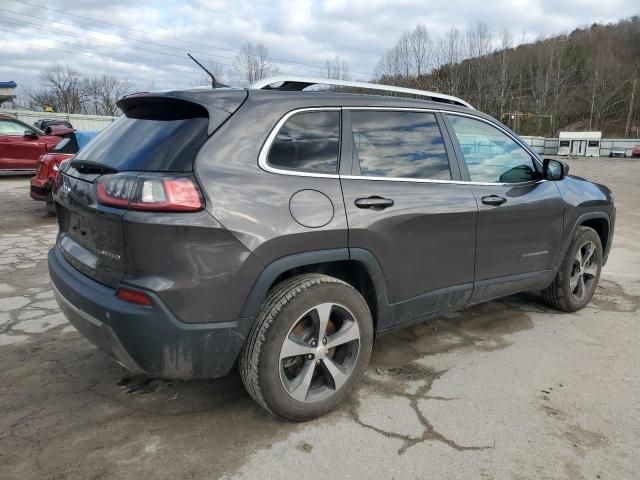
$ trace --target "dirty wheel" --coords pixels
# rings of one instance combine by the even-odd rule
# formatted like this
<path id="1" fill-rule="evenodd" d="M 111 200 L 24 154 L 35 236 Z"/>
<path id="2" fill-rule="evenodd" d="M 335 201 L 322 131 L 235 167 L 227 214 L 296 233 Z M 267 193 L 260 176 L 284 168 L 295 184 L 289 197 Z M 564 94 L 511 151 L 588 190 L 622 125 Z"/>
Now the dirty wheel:
<path id="1" fill-rule="evenodd" d="M 560 268 L 552 284 L 542 292 L 545 302 L 554 308 L 569 312 L 573 312 L 583 308 L 589 303 L 594 293 L 599 280 L 602 264 L 602 247 L 600 237 L 593 229 L 586 227 L 580 227 L 577 232 L 571 244 Z"/>
<path id="2" fill-rule="evenodd" d="M 272 290 L 264 303 L 241 355 L 240 364 L 241 376 L 248 391 L 257 402 L 275 416 L 297 421 L 315 418 L 331 410 L 347 395 L 350 388 L 359 381 L 367 366 L 372 346 L 373 332 L 371 316 L 366 302 L 354 288 L 338 279 L 320 274 L 307 274 L 286 280 Z"/>

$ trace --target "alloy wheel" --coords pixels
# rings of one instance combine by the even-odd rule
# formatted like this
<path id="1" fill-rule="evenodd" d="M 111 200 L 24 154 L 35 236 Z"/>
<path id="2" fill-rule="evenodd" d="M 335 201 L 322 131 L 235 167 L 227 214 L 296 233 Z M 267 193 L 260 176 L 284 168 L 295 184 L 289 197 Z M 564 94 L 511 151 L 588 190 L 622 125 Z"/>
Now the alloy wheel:
<path id="1" fill-rule="evenodd" d="M 322 401 L 331 396 L 347 382 L 355 367 L 360 343 L 360 330 L 354 315 L 343 305 L 332 303 L 323 303 L 312 308 L 299 317 L 290 330 L 281 347 L 279 360 L 280 368 L 280 378 L 285 391 L 295 400 L 306 403 Z"/>
<path id="2" fill-rule="evenodd" d="M 588 241 L 578 249 L 574 258 L 570 279 L 570 288 L 572 296 L 579 301 L 583 299 L 587 293 L 591 291 L 594 285 L 598 271 L 598 254 L 594 242 Z"/>

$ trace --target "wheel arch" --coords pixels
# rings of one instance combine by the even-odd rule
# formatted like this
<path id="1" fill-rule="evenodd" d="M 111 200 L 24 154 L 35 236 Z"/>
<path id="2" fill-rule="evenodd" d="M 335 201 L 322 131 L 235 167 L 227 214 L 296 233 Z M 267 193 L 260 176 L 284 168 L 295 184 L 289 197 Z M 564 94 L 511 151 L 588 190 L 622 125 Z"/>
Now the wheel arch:
<path id="1" fill-rule="evenodd" d="M 391 326 L 394 320 L 393 309 L 389 306 L 386 282 L 379 263 L 373 254 L 367 250 L 343 248 L 299 253 L 283 257 L 266 266 L 254 284 L 248 296 L 240 317 L 250 317 L 255 318 L 264 299 L 273 286 L 294 275 L 305 273 L 320 273 L 336 277 L 352 285 L 363 297 L 369 306 L 374 324 L 374 331 L 385 329 Z"/>
<path id="2" fill-rule="evenodd" d="M 603 252 L 607 251 L 609 239 L 609 232 L 610 226 L 608 217 L 598 216 L 584 219 L 579 225 L 582 226 L 591 228 L 596 231 L 601 240 Z"/>
<path id="3" fill-rule="evenodd" d="M 564 247 L 562 251 L 566 253 L 570 246 L 571 242 L 575 235 L 579 227 L 589 227 L 596 231 L 602 242 L 603 254 L 603 264 L 605 263 L 607 258 L 610 247 L 611 235 L 611 223 L 609 215 L 605 212 L 590 212 L 582 214 L 578 217 L 564 243 Z M 564 254 L 561 258 L 564 258 Z"/>

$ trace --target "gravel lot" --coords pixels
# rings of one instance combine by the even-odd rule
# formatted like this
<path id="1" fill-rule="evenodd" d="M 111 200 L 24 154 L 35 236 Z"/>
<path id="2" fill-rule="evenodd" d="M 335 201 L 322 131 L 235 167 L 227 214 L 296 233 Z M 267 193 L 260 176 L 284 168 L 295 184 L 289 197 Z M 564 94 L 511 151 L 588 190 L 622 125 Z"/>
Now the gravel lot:
<path id="1" fill-rule="evenodd" d="M 45 213 L 44 206 L 28 198 L 28 178 L 0 176 L 0 478 L 7 479 L 324 478 L 463 478 L 570 478 L 637 478 L 640 474 L 640 236 L 640 161 L 600 159 L 570 160 L 572 173 L 607 184 L 614 191 L 618 212 L 614 246 L 592 305 L 577 314 L 563 314 L 546 308 L 535 294 L 522 294 L 469 309 L 382 338 L 376 345 L 366 381 L 344 406 L 327 417 L 304 424 L 289 424 L 271 419 L 246 395 L 237 373 L 218 380 L 179 383 L 132 376 L 81 337 L 65 320 L 53 299 L 47 274 L 46 253 L 55 240 L 56 222 Z"/>

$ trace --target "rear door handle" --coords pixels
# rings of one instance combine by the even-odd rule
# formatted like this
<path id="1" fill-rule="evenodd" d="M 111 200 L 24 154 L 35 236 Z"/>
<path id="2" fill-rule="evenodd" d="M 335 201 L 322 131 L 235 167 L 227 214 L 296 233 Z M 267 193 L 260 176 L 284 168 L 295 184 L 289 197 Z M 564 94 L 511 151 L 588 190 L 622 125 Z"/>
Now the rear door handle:
<path id="1" fill-rule="evenodd" d="M 356 207 L 364 209 L 382 210 L 386 208 L 390 207 L 394 205 L 394 201 L 391 199 L 384 198 L 377 196 L 372 196 L 367 198 L 359 198 L 354 201 Z"/>
<path id="2" fill-rule="evenodd" d="M 483 204 L 495 206 L 499 206 L 507 201 L 506 198 L 496 195 L 489 195 L 491 196 L 486 196 L 481 199 Z"/>

